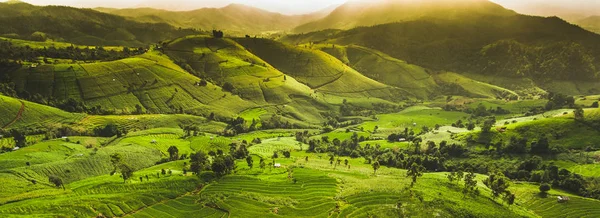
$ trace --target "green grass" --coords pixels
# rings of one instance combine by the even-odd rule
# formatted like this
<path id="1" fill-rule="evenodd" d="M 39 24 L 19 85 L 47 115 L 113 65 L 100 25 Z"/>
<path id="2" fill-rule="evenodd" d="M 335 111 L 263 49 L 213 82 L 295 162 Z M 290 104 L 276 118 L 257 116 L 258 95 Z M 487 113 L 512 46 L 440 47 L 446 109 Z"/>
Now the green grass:
<path id="1" fill-rule="evenodd" d="M 371 97 L 387 99 L 397 99 L 393 96 L 400 91 L 371 79 L 361 74 L 334 57 L 322 51 L 288 45 L 273 41 L 264 39 L 255 39 L 237 38 L 236 41 L 245 47 L 251 52 L 267 62 L 285 74 L 295 77 L 298 81 L 308 86 L 319 95 L 319 93 L 349 97 Z"/>
<path id="2" fill-rule="evenodd" d="M 507 143 L 512 136 L 523 137 L 527 138 L 530 142 L 537 139 L 543 135 L 547 135 L 551 145 L 559 146 L 569 149 L 582 149 L 589 146 L 592 147 L 600 143 L 600 137 L 598 137 L 598 131 L 589 125 L 597 122 L 600 118 L 598 109 L 587 109 L 584 113 L 587 124 L 575 121 L 571 112 L 565 115 L 561 113 L 545 118 L 536 118 L 526 121 L 530 119 L 524 119 L 515 123 L 511 123 L 507 125 L 501 123 L 497 124 L 507 127 L 507 131 L 503 133 L 493 130 L 488 134 L 483 135 L 478 132 L 462 134 L 465 135 L 473 135 L 475 140 L 479 142 L 489 141 L 496 142 L 502 140 Z"/>
<path id="3" fill-rule="evenodd" d="M 426 99 L 435 92 L 438 87 L 433 77 L 424 69 L 418 66 L 409 64 L 405 62 L 391 57 L 381 52 L 363 47 L 354 45 L 344 46 L 323 44 L 325 45 L 317 45 L 318 48 L 344 62 L 357 71 L 370 78 L 385 84 L 397 87 L 405 90 L 407 95 L 412 95 L 419 98 Z"/>
<path id="4" fill-rule="evenodd" d="M 414 129 L 417 133 L 421 131 L 422 126 L 426 126 L 433 129 L 437 123 L 442 126 L 451 124 L 460 119 L 464 121 L 468 114 L 461 112 L 449 111 L 445 111 L 438 108 L 432 108 L 420 106 L 408 108 L 398 113 L 392 114 L 383 114 L 377 116 L 378 120 L 366 122 L 357 126 L 367 131 L 373 131 L 376 125 L 379 127 L 378 132 L 384 134 L 389 134 L 393 132 L 397 132 L 404 131 L 404 128 Z"/>
<path id="5" fill-rule="evenodd" d="M 167 57 L 157 52 L 151 52 L 135 57 L 115 61 L 80 64 L 70 64 L 44 65 L 37 68 L 22 67 L 21 69 L 9 73 L 19 90 L 25 90 L 31 93 L 38 93 L 61 100 L 72 98 L 85 102 L 89 106 L 100 106 L 104 109 L 112 110 L 116 113 L 134 113 L 136 104 L 142 106 L 144 112 L 159 113 L 168 113 L 179 112 L 181 108 L 184 112 L 206 115 L 213 112 L 219 115 L 230 116 L 238 112 L 256 105 L 245 101 L 236 96 L 228 95 L 215 85 L 210 84 L 205 87 L 198 87 L 193 84 L 201 80 L 186 72 L 177 66 Z"/>
<path id="6" fill-rule="evenodd" d="M 51 125 L 59 123 L 73 123 L 82 119 L 86 115 L 69 113 L 55 108 L 35 103 L 0 95 L 0 115 L 0 127 L 15 128 L 25 128 L 23 127 L 38 128 L 47 125 Z M 24 109 L 20 117 L 16 118 L 23 104 Z M 14 119 L 16 121 L 11 124 Z"/>

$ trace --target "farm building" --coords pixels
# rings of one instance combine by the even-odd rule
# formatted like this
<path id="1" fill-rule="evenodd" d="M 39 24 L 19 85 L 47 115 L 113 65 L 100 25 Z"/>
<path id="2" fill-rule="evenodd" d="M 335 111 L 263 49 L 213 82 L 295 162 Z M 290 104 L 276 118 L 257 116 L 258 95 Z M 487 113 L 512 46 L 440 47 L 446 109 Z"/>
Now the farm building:
<path id="1" fill-rule="evenodd" d="M 274 166 L 276 168 L 281 168 L 281 164 L 279 163 L 275 163 Z"/>

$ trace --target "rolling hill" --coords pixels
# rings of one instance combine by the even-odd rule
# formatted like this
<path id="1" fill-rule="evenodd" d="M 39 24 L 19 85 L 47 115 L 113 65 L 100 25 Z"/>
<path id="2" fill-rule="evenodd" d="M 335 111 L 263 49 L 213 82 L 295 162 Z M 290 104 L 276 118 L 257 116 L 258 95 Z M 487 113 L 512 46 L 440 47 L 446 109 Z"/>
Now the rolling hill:
<path id="1" fill-rule="evenodd" d="M 484 75 L 492 78 L 496 77 L 531 78 L 541 87 L 551 90 L 555 81 L 577 81 L 578 93 L 587 94 L 595 91 L 592 84 L 598 85 L 600 61 L 600 36 L 555 17 L 546 18 L 520 15 L 514 16 L 481 16 L 476 19 L 465 19 L 453 20 L 429 18 L 399 23 L 384 24 L 371 27 L 362 27 L 344 31 L 329 31 L 287 36 L 279 40 L 287 43 L 300 44 L 312 42 L 322 44 L 358 45 L 380 51 L 392 57 L 429 69 Z"/>
<path id="2" fill-rule="evenodd" d="M 578 25 L 590 31 L 600 34 L 600 16 L 591 16 L 586 18 L 573 21 L 573 23 Z"/>
<path id="3" fill-rule="evenodd" d="M 221 90 L 221 88 L 210 83 L 202 87 L 194 85 L 200 80 L 172 63 L 167 57 L 157 52 L 151 52 L 138 56 L 115 61 L 80 64 L 68 64 L 44 65 L 34 68 L 26 66 L 8 73 L 19 91 L 27 91 L 31 93 L 36 93 L 59 100 L 73 99 L 82 102 L 91 107 L 98 107 L 118 113 L 133 113 L 138 105 L 142 107 L 143 112 L 154 113 L 167 113 L 184 112 L 196 114 L 207 115 L 212 112 L 216 114 L 229 117 L 238 112 L 256 105 Z"/>
<path id="4" fill-rule="evenodd" d="M 90 45 L 108 45 L 141 46 L 167 39 L 173 38 L 195 33 L 194 31 L 188 30 L 181 30 L 164 23 L 142 23 L 133 21 L 114 15 L 103 13 L 89 9 L 82 9 L 60 6 L 49 6 L 41 7 L 23 3 L 0 3 L 0 24 L 3 28 L 0 29 L 0 35 L 7 37 L 41 41 L 51 40 L 56 41 L 64 41 L 77 44 Z"/>
<path id="5" fill-rule="evenodd" d="M 239 38 L 235 40 L 251 52 L 267 62 L 285 74 L 295 77 L 297 80 L 311 88 L 316 93 L 321 93 L 341 96 L 356 97 L 373 97 L 396 101 L 412 97 L 409 93 L 401 90 L 381 83 L 366 77 L 334 57 L 324 52 L 304 46 L 293 46 L 266 39 L 248 38 Z"/>
<path id="6" fill-rule="evenodd" d="M 177 27 L 207 30 L 217 29 L 225 31 L 229 35 L 233 35 L 244 36 L 245 34 L 258 35 L 265 33 L 273 33 L 277 32 L 288 31 L 297 26 L 323 17 L 327 15 L 327 11 L 317 12 L 305 15 L 285 15 L 264 10 L 240 4 L 231 4 L 222 8 L 205 8 L 189 11 L 170 11 L 158 9 L 148 8 L 118 9 L 104 8 L 96 8 L 95 10 L 125 17 L 138 22 L 155 23 L 167 23 Z"/>
<path id="7" fill-rule="evenodd" d="M 189 72 L 207 80 L 212 81 L 225 87 L 225 84 L 232 84 L 232 92 L 244 99 L 273 113 L 277 111 L 281 112 L 299 120 L 317 123 L 323 119 L 320 112 L 331 109 L 331 106 L 319 99 L 313 97 L 311 88 L 299 82 L 291 75 L 286 75 L 263 60 L 253 54 L 232 39 L 221 39 L 204 36 L 189 36 L 172 41 L 163 47 L 164 51 L 177 62 L 184 63 Z"/>
<path id="8" fill-rule="evenodd" d="M 85 114 L 76 114 L 70 113 L 51 107 L 9 97 L 0 95 L 0 114 L 4 114 L 0 118 L 0 129 L 17 128 L 29 127 L 32 128 L 39 128 L 46 124 L 65 123 L 74 123 L 84 118 Z"/>
<path id="9" fill-rule="evenodd" d="M 349 29 L 362 26 L 370 26 L 388 23 L 412 21 L 428 17 L 440 19 L 463 19 L 466 17 L 474 17 L 483 15 L 490 16 L 510 16 L 515 15 L 515 12 L 505 9 L 499 5 L 485 0 L 461 0 L 457 1 L 445 0 L 423 1 L 401 0 L 379 0 L 375 1 L 351 1 L 340 6 L 327 16 L 319 20 L 301 25 L 295 28 L 293 32 L 300 33 L 305 33 L 328 29 Z"/>

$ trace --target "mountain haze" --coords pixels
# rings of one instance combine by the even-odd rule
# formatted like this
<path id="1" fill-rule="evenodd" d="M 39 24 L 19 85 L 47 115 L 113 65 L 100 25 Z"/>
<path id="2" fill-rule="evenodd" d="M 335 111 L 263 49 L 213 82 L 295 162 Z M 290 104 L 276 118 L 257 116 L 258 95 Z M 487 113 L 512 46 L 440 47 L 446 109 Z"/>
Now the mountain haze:
<path id="1" fill-rule="evenodd" d="M 420 19 L 426 17 L 445 19 L 455 19 L 466 14 L 470 16 L 482 15 L 505 16 L 511 16 L 516 14 L 515 12 L 508 10 L 497 4 L 484 0 L 461 0 L 457 1 L 445 0 L 422 1 L 408 0 L 381 0 L 377 1 L 354 1 L 343 4 L 333 11 L 325 18 L 299 26 L 293 30 L 298 33 L 303 33 L 326 29 L 349 29 L 361 26 L 368 26 L 396 22 L 403 22 Z"/>
<path id="2" fill-rule="evenodd" d="M 322 11 L 304 15 L 284 15 L 249 6 L 238 4 L 231 4 L 222 8 L 205 8 L 189 11 L 171 11 L 149 8 L 121 9 L 97 8 L 96 10 L 121 16 L 127 17 L 135 21 L 153 23 L 167 23 L 177 27 L 188 28 L 195 28 L 205 30 L 219 29 L 224 31 L 228 34 L 235 34 L 239 35 L 250 34 L 254 35 L 266 32 L 276 32 L 290 30 L 297 26 L 326 16 L 328 11 Z"/>

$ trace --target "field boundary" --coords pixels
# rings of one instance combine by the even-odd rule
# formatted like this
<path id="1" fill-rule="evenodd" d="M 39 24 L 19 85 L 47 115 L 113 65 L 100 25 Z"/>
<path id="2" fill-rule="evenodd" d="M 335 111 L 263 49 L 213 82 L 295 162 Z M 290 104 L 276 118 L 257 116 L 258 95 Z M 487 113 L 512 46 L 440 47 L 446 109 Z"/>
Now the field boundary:
<path id="1" fill-rule="evenodd" d="M 18 120 L 21 118 L 22 118 L 22 114 L 24 111 L 25 107 L 25 103 L 22 101 L 20 101 L 21 105 L 21 106 L 17 114 L 13 120 L 7 124 L 2 127 L 2 129 L 5 129 L 16 122 Z"/>

